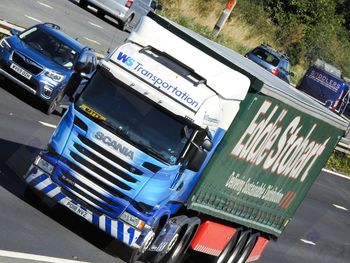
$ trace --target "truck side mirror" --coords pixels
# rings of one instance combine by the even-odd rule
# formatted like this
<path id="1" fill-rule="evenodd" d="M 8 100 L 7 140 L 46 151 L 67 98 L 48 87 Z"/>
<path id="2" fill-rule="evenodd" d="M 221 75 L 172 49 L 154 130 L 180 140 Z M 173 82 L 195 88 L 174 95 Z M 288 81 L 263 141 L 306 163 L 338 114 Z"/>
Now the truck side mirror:
<path id="1" fill-rule="evenodd" d="M 206 139 L 205 139 L 202 144 L 201 146 L 203 146 L 201 147 L 207 151 L 211 151 L 212 147 L 212 142 L 210 140 Z"/>
<path id="2" fill-rule="evenodd" d="M 187 165 L 187 169 L 191 170 L 195 172 L 198 172 L 202 165 L 207 155 L 202 149 L 198 148 L 197 148 L 195 152 L 189 161 Z"/>
<path id="3" fill-rule="evenodd" d="M 74 66 L 74 70 L 78 73 L 87 75 L 93 72 L 96 68 L 96 57 L 90 52 L 83 51 L 80 55 L 77 61 Z"/>

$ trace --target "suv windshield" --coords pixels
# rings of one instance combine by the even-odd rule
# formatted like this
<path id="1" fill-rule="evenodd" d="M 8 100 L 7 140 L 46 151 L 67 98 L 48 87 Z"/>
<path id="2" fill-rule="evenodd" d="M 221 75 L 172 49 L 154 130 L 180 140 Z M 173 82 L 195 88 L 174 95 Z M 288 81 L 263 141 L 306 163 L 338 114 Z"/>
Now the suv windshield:
<path id="1" fill-rule="evenodd" d="M 253 50 L 252 53 L 253 54 L 264 61 L 276 67 L 278 65 L 279 61 L 279 59 L 277 57 L 266 50 L 258 47 Z"/>
<path id="2" fill-rule="evenodd" d="M 56 63 L 66 68 L 71 69 L 73 66 L 75 61 L 78 56 L 78 52 L 73 49 L 58 39 L 38 27 L 34 27 L 19 35 L 19 38 L 28 45 L 34 49 L 47 57 L 51 59 Z"/>
<path id="3" fill-rule="evenodd" d="M 190 133 L 193 134 L 193 129 L 186 127 L 186 123 L 159 109 L 156 104 L 142 99 L 130 91 L 124 84 L 120 82 L 102 68 L 95 73 L 95 75 L 77 101 L 76 106 L 82 112 L 93 118 L 102 126 L 133 144 L 139 149 L 168 164 L 175 164 L 189 141 L 183 132 L 185 128 L 188 128 Z"/>

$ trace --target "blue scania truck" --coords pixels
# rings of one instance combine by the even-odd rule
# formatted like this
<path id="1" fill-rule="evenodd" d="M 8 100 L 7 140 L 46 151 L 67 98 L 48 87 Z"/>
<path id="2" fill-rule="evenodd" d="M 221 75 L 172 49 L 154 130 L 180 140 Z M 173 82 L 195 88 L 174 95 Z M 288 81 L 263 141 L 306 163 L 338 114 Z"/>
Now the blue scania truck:
<path id="1" fill-rule="evenodd" d="M 186 258 L 188 247 L 206 257 L 202 262 L 250 262 L 258 259 L 269 241 L 276 240 L 286 227 L 348 125 L 338 116 L 278 78 L 271 78 L 270 74 L 253 62 L 176 24 L 150 12 L 130 35 L 125 43 L 100 62 L 95 73 L 82 92 L 73 96 L 72 102 L 49 141 L 48 147 L 36 157 L 24 178 L 28 185 L 42 195 L 64 206 L 131 248 L 129 262 L 182 262 Z M 75 71 L 84 73 L 84 64 L 78 61 Z"/>

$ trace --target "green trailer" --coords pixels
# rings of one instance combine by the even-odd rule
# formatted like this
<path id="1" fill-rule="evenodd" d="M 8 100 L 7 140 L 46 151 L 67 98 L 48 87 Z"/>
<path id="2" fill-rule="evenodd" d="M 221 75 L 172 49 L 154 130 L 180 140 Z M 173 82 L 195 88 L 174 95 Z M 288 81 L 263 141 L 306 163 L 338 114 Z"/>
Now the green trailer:
<path id="1" fill-rule="evenodd" d="M 188 203 L 189 208 L 195 210 L 271 234 L 278 237 L 287 225 L 323 167 L 344 132 L 346 125 L 342 126 L 334 120 L 319 116 L 309 108 L 297 101 L 287 94 L 283 97 L 263 82 L 255 81 L 246 98 L 241 105 L 240 111 L 205 170 Z"/>

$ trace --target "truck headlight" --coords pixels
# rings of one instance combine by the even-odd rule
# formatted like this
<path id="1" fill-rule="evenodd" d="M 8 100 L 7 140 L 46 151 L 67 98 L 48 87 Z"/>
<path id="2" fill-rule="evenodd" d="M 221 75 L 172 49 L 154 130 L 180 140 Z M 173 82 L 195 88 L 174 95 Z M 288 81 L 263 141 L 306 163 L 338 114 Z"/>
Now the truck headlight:
<path id="1" fill-rule="evenodd" d="M 11 50 L 11 45 L 8 43 L 7 38 L 4 38 L 0 40 L 0 46 L 5 49 L 7 50 Z"/>
<path id="2" fill-rule="evenodd" d="M 45 172 L 51 175 L 53 173 L 54 167 L 54 166 L 45 160 L 40 156 L 37 156 L 34 162 L 34 164 L 44 171 Z"/>
<path id="3" fill-rule="evenodd" d="M 142 230 L 145 225 L 145 222 L 137 217 L 130 214 L 131 213 L 125 212 L 121 215 L 120 219 L 135 227 L 140 230 Z"/>
<path id="4" fill-rule="evenodd" d="M 64 78 L 64 76 L 56 72 L 48 70 L 48 71 L 45 72 L 45 75 L 53 80 L 57 82 L 61 82 Z"/>

